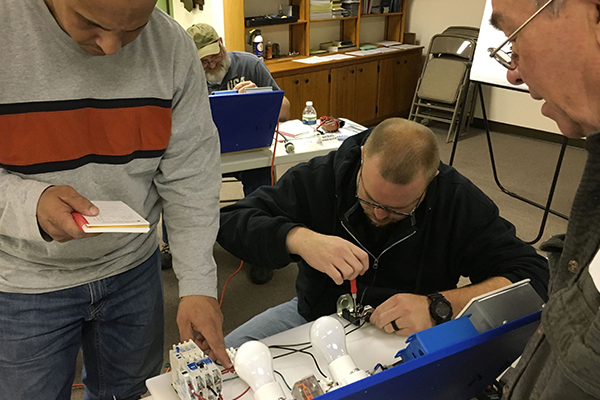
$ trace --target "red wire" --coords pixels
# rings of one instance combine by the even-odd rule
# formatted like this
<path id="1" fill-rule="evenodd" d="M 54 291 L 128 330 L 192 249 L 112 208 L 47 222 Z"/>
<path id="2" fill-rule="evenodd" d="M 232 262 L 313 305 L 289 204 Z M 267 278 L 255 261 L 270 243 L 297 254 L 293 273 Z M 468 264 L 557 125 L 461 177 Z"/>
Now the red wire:
<path id="1" fill-rule="evenodd" d="M 276 127 L 275 137 L 275 141 L 271 163 L 270 169 L 271 185 L 272 187 L 274 184 L 274 162 L 276 151 L 278 139 L 277 138 L 279 134 L 279 121 Z M 241 270 L 243 265 L 243 261 L 241 261 L 239 267 L 226 281 L 221 294 L 220 305 L 221 308 L 224 300 L 224 296 L 226 288 L 230 280 Z"/>
<path id="2" fill-rule="evenodd" d="M 279 123 L 278 121 L 276 128 L 275 137 L 275 141 L 272 158 L 271 163 L 270 172 L 271 182 L 271 186 L 275 185 L 274 184 L 274 159 L 275 157 L 278 140 L 277 141 L 279 134 Z"/>
<path id="3" fill-rule="evenodd" d="M 243 265 L 243 261 L 241 261 L 240 264 L 239 268 L 231 275 L 228 278 L 225 283 L 221 294 L 220 306 L 221 308 L 223 303 L 225 291 L 230 280 L 241 270 Z"/>
<path id="4" fill-rule="evenodd" d="M 243 393 L 231 400 L 237 400 L 244 396 L 250 389 L 250 387 L 248 387 Z"/>
<path id="5" fill-rule="evenodd" d="M 190 384 L 188 385 L 190 389 L 192 394 L 196 397 L 202 400 L 207 400 L 207 399 L 200 395 L 196 393 L 192 385 Z"/>
<path id="6" fill-rule="evenodd" d="M 328 122 L 334 122 L 336 127 L 336 128 L 334 131 L 334 132 L 339 130 L 340 126 L 340 121 L 335 118 L 327 116 L 321 116 L 320 119 L 321 123 L 314 129 L 317 130 L 322 126 Z"/>

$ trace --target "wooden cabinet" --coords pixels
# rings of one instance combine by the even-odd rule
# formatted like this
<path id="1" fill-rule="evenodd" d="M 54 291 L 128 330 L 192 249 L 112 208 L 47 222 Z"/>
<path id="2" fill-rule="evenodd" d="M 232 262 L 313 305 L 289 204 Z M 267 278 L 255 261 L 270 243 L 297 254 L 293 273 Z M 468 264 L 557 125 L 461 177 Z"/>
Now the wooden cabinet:
<path id="1" fill-rule="evenodd" d="M 403 41 L 407 5 L 408 1 L 403 1 L 400 12 L 381 14 L 361 14 L 340 18 L 310 19 L 310 0 L 289 0 L 285 1 L 275 0 L 223 0 L 224 20 L 224 30 L 223 34 L 228 50 L 247 51 L 246 38 L 249 30 L 256 28 L 270 29 L 274 26 L 287 30 L 284 48 L 300 56 L 309 56 L 311 44 L 310 37 L 319 37 L 319 41 L 312 46 L 317 47 L 319 42 L 339 41 L 351 41 L 357 48 L 361 41 L 361 20 L 369 18 L 369 27 L 378 26 L 382 29 L 382 40 Z M 268 15 L 276 13 L 279 4 L 293 6 L 298 12 L 298 20 L 293 22 L 285 22 L 274 25 L 270 21 L 264 25 L 255 25 L 249 28 L 245 24 L 245 18 L 261 15 Z M 323 26 L 328 23 L 334 23 L 339 24 L 339 37 L 320 37 Z M 374 25 L 371 21 L 377 21 Z"/>
<path id="2" fill-rule="evenodd" d="M 313 105 L 317 112 L 318 116 L 325 115 L 329 115 L 330 111 L 329 106 L 329 95 L 330 91 L 329 78 L 329 69 L 324 70 L 299 74 L 276 78 L 275 79 L 280 89 L 284 90 L 286 96 L 290 102 L 290 114 L 292 119 L 301 119 L 302 112 L 305 106 L 306 101 L 312 101 Z"/>
<path id="3" fill-rule="evenodd" d="M 354 119 L 357 121 L 368 121 L 376 118 L 377 104 L 378 71 L 378 60 L 366 63 L 356 65 L 356 81 L 355 104 Z"/>
<path id="4" fill-rule="evenodd" d="M 378 86 L 378 97 L 377 104 L 378 110 L 377 117 L 406 114 L 410 109 L 421 69 L 421 53 L 402 53 L 397 55 L 380 61 L 380 66 Z"/>
<path id="5" fill-rule="evenodd" d="M 330 112 L 332 116 L 345 117 L 354 121 L 367 121 L 375 119 L 377 115 L 378 61 L 369 62 L 331 69 L 330 106 Z"/>
<path id="6" fill-rule="evenodd" d="M 249 51 L 246 38 L 250 29 L 261 28 L 265 41 L 273 33 L 271 29 L 278 29 L 276 42 L 280 44 L 282 53 L 293 52 L 294 56 L 264 61 L 290 102 L 292 119 L 300 119 L 307 100 L 312 100 L 318 116 L 329 115 L 347 118 L 362 124 L 373 125 L 388 117 L 408 114 L 420 72 L 421 47 L 393 53 L 383 53 L 376 55 L 335 61 L 324 64 L 305 64 L 291 61 L 309 55 L 311 47 L 318 47 L 319 43 L 339 40 L 353 42 L 357 47 L 361 42 L 361 21 L 364 21 L 363 34 L 367 28 L 373 41 L 373 30 L 381 28 L 381 36 L 384 40 L 403 41 L 408 1 L 402 1 L 401 11 L 387 14 L 362 14 L 342 18 L 310 19 L 310 0 L 223 0 L 224 20 L 224 38 L 228 50 Z M 244 18 L 252 16 L 273 14 L 280 4 L 293 6 L 298 12 L 298 20 L 274 25 L 246 27 Z"/>
<path id="7" fill-rule="evenodd" d="M 352 64 L 351 66 L 339 67 L 331 69 L 330 106 L 330 115 L 338 117 L 343 117 L 348 116 L 347 118 L 352 119 L 349 115 L 353 115 L 355 110 L 354 99 L 356 88 L 355 70 L 356 66 Z"/>
<path id="8" fill-rule="evenodd" d="M 272 75 L 291 103 L 291 118 L 299 118 L 307 100 L 312 100 L 319 116 L 328 115 L 346 118 L 367 126 L 372 126 L 387 118 L 408 115 L 421 69 L 421 47 L 390 53 L 385 53 L 336 61 L 325 64 L 309 65 L 288 61 L 270 65 Z"/>

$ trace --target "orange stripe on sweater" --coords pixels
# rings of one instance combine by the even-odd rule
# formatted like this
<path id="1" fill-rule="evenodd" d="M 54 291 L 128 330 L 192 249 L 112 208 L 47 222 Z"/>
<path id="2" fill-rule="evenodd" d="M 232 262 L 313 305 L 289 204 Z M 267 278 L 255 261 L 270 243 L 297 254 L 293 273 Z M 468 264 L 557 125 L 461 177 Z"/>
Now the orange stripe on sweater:
<path id="1" fill-rule="evenodd" d="M 106 156 L 118 156 L 127 155 L 136 151 L 165 150 L 170 139 L 171 127 L 171 109 L 154 106 L 108 109 L 83 108 L 75 110 L 48 112 L 37 112 L 8 115 L 0 115 L 0 130 L 3 143 L 0 147 L 0 164 L 22 166 L 51 162 L 74 160 L 87 155 L 94 154 Z"/>

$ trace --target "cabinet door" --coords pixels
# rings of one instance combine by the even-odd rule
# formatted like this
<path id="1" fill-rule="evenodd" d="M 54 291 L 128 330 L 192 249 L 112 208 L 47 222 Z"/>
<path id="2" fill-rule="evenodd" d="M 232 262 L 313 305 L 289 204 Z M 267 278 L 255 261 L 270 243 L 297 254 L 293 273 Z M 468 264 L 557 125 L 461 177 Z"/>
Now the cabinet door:
<path id="1" fill-rule="evenodd" d="M 301 115 L 305 105 L 303 101 L 301 80 L 302 76 L 300 74 L 296 75 L 278 78 L 274 78 L 281 90 L 284 90 L 285 95 L 290 102 L 290 119 L 301 119 Z"/>
<path id="2" fill-rule="evenodd" d="M 329 115 L 330 111 L 329 106 L 329 69 L 325 70 L 302 74 L 302 78 L 301 82 L 302 86 L 302 104 L 300 112 L 301 113 L 306 101 L 312 101 L 318 117 L 325 115 Z"/>
<path id="3" fill-rule="evenodd" d="M 377 110 L 378 70 L 378 61 L 374 61 L 366 63 L 362 63 L 355 66 L 356 84 L 355 93 L 352 99 L 355 105 L 354 115 L 350 119 L 358 123 L 366 122 L 375 119 L 377 115 Z"/>
<path id="4" fill-rule="evenodd" d="M 331 74 L 330 97 L 330 114 L 335 117 L 343 117 L 355 121 L 355 106 L 356 70 L 355 66 L 346 66 L 348 67 L 331 68 Z"/>
<path id="5" fill-rule="evenodd" d="M 421 57 L 420 53 L 413 53 L 405 55 L 400 55 L 380 61 L 380 68 L 378 90 L 378 117 L 384 117 L 403 114 L 407 115 L 410 109 L 420 72 L 420 61 Z"/>

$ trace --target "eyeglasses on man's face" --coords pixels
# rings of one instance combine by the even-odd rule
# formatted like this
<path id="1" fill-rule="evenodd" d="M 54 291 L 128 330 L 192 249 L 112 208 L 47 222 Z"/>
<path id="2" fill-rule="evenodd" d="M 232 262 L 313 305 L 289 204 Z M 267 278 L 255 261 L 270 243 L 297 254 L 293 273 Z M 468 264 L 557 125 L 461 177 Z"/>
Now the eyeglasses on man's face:
<path id="1" fill-rule="evenodd" d="M 201 60 L 203 68 L 207 68 L 208 67 L 212 68 L 223 59 L 223 53 L 222 48 L 217 54 L 205 56 Z"/>
<path id="2" fill-rule="evenodd" d="M 506 68 L 510 70 L 513 70 L 517 68 L 517 55 L 510 51 L 506 51 L 502 50 L 505 45 L 513 40 L 518 33 L 530 22 L 549 5 L 553 2 L 553 0 L 549 0 L 539 9 L 527 20 L 519 27 L 501 44 L 497 48 L 488 48 L 489 55 Z"/>
<path id="3" fill-rule="evenodd" d="M 416 200 L 416 204 L 412 210 L 408 213 L 404 212 L 366 200 L 360 197 L 358 194 L 359 185 L 363 179 L 362 176 L 362 164 L 359 171 L 359 176 L 357 184 L 356 192 L 355 196 L 358 202 L 368 207 L 375 208 L 379 209 L 389 214 L 402 216 L 411 218 L 414 226 L 414 215 L 418 206 L 419 206 L 424 195 L 427 189 L 427 187 Z M 365 193 L 368 194 L 365 189 Z M 364 191 L 364 185 L 363 188 Z"/>

